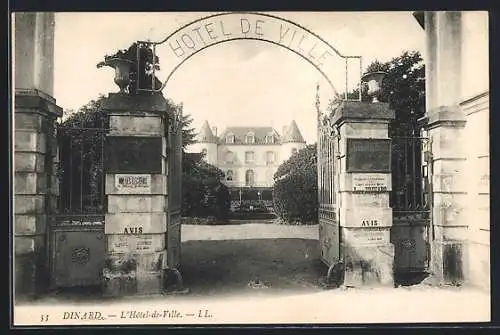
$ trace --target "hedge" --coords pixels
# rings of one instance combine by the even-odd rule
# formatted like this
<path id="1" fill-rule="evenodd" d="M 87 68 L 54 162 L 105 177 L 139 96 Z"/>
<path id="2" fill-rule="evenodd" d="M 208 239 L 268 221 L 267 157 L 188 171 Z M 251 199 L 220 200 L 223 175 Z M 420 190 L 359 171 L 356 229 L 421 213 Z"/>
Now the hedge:
<path id="1" fill-rule="evenodd" d="M 319 205 L 318 200 L 317 175 L 315 170 L 311 169 L 300 173 L 293 173 L 275 181 L 273 193 L 274 211 L 282 221 L 292 224 L 296 224 L 300 222 L 304 224 L 309 224 L 317 222 Z"/>

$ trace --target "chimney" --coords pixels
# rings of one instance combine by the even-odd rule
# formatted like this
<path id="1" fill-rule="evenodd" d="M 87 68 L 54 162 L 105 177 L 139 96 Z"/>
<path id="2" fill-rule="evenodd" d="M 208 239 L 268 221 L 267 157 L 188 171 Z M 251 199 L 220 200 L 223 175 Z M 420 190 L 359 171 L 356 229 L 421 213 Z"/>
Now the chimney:
<path id="1" fill-rule="evenodd" d="M 286 125 L 282 127 L 282 136 L 284 136 L 285 135 L 287 130 L 287 126 Z"/>
<path id="2" fill-rule="evenodd" d="M 217 133 L 217 127 L 212 127 L 212 132 L 214 136 L 218 136 Z"/>

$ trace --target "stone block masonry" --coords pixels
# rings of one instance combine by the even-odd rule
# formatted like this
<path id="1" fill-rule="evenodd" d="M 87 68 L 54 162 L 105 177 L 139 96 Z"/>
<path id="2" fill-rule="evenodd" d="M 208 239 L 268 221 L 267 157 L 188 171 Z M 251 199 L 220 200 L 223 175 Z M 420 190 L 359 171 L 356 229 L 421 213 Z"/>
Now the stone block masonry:
<path id="1" fill-rule="evenodd" d="M 106 180 L 105 191 L 108 201 L 108 208 L 105 216 L 106 258 L 103 274 L 103 293 L 107 296 L 142 295 L 159 294 L 163 291 L 164 273 L 167 256 L 166 252 L 167 210 L 167 169 L 165 161 L 166 151 L 165 131 L 166 101 L 161 95 L 130 96 L 119 94 L 110 94 L 105 104 L 110 120 L 110 131 L 107 143 L 105 163 Z"/>
<path id="2" fill-rule="evenodd" d="M 394 286 L 393 272 L 394 248 L 390 238 L 393 221 L 392 210 L 389 205 L 389 193 L 392 188 L 390 166 L 390 144 L 388 136 L 388 124 L 394 117 L 394 112 L 384 103 L 344 102 L 336 109 L 332 120 L 338 128 L 340 136 L 339 144 L 340 160 L 340 170 L 335 177 L 340 180 L 335 186 L 335 191 L 339 197 L 338 215 L 340 223 L 340 231 L 341 257 L 344 263 L 344 285 L 353 287 L 370 286 Z"/>
<path id="3" fill-rule="evenodd" d="M 62 115 L 62 109 L 55 104 L 55 100 L 40 91 L 34 90 L 16 90 L 15 100 L 14 141 L 14 273 L 15 281 L 14 285 L 16 298 L 31 297 L 42 293 L 48 288 L 50 277 L 47 238 L 48 230 L 47 215 L 55 209 L 58 192 L 54 168 L 54 163 L 57 159 L 57 149 L 55 141 L 55 120 Z"/>

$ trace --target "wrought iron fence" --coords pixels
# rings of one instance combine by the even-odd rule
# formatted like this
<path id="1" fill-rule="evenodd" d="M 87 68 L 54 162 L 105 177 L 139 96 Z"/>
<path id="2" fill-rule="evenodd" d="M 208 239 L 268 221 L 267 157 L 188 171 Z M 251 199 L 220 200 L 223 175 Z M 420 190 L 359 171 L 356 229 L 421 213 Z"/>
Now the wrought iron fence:
<path id="1" fill-rule="evenodd" d="M 428 143 L 428 139 L 424 137 L 392 137 L 392 190 L 390 198 L 390 204 L 396 214 L 400 215 L 404 212 L 409 213 L 413 212 L 422 214 L 430 210 L 429 173 L 427 165 L 425 161 L 425 154 Z"/>
<path id="2" fill-rule="evenodd" d="M 428 268 L 430 260 L 429 237 L 432 211 L 431 190 L 430 182 L 432 171 L 431 166 L 427 162 L 429 146 L 429 138 L 414 136 L 412 137 L 392 137 L 392 191 L 390 195 L 390 204 L 393 209 L 393 225 L 391 231 L 391 239 L 395 246 L 395 254 L 394 267 L 396 272 L 400 273 L 419 272 L 425 272 Z"/>
<path id="3" fill-rule="evenodd" d="M 58 127 L 58 136 L 59 160 L 57 174 L 60 192 L 57 214 L 65 216 L 76 216 L 103 215 L 107 208 L 107 203 L 105 195 L 104 152 L 104 145 L 106 138 L 107 129 L 103 128 L 86 128 Z"/>

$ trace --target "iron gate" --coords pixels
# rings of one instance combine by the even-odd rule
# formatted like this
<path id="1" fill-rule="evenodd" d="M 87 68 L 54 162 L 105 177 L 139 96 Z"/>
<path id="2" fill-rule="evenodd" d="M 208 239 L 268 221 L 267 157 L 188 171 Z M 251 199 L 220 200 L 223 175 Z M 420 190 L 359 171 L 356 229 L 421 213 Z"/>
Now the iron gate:
<path id="1" fill-rule="evenodd" d="M 169 120 L 166 128 L 167 134 L 165 134 L 167 139 L 167 158 L 168 162 L 167 167 L 167 202 L 168 206 L 166 243 L 167 247 L 167 267 L 171 269 L 176 269 L 180 266 L 181 240 L 182 180 L 182 112 L 175 110 Z"/>
<path id="2" fill-rule="evenodd" d="M 327 122 L 322 122 L 318 124 L 318 142 L 317 146 L 318 186 L 319 206 L 318 210 L 319 224 L 319 241 L 322 261 L 331 269 L 340 262 L 340 244 L 339 223 L 336 206 L 335 181 L 339 179 L 336 177 L 337 165 L 338 138 L 335 133 L 334 128 Z"/>
<path id="3" fill-rule="evenodd" d="M 431 188 L 432 172 L 430 142 L 428 137 L 416 136 L 408 137 L 392 137 L 392 191 L 390 195 L 390 204 L 393 210 L 393 226 L 391 232 L 391 240 L 395 247 L 394 269 L 396 273 L 421 272 L 427 271 L 430 260 L 430 229 L 432 210 L 432 192 Z"/>
<path id="4" fill-rule="evenodd" d="M 49 224 L 50 252 L 49 263 L 51 271 L 51 287 L 87 286 L 100 285 L 105 253 L 104 216 L 107 209 L 107 203 L 105 193 L 105 175 L 103 170 L 104 144 L 108 128 L 87 128 L 73 125 L 58 126 L 57 133 L 58 159 L 55 178 L 59 185 L 59 195 L 56 206 L 49 211 L 48 220 Z"/>

